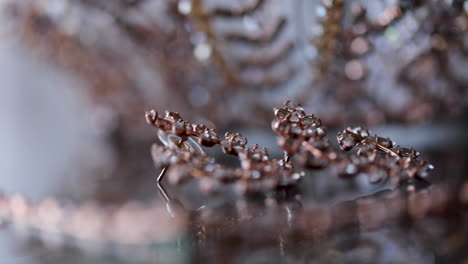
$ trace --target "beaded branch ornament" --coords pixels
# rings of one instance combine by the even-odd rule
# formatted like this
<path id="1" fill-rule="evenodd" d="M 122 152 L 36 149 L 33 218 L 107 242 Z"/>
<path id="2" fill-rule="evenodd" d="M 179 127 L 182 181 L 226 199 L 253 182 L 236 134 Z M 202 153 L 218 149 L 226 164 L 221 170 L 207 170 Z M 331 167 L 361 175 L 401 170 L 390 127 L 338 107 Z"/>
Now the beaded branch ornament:
<path id="1" fill-rule="evenodd" d="M 427 162 L 417 159 L 419 153 L 413 149 L 403 148 L 395 144 L 392 140 L 372 134 L 369 130 L 359 127 L 353 128 L 349 127 L 336 135 L 341 150 L 333 148 L 326 137 L 327 131 L 319 118 L 312 114 L 306 114 L 302 107 L 287 101 L 282 108 L 274 108 L 275 118 L 272 123 L 272 129 L 278 136 L 277 144 L 285 153 L 284 158 L 271 160 L 267 148 L 261 148 L 256 144 L 251 147 L 247 146 L 247 139 L 238 133 L 226 133 L 223 140 L 215 131 L 202 124 L 192 124 L 185 120 L 176 112 L 167 112 L 163 118 L 154 110 L 147 113 L 146 118 L 148 123 L 158 128 L 158 135 L 162 144 L 152 144 L 152 155 L 155 166 L 163 169 L 158 178 L 159 182 L 167 172 L 170 183 L 180 184 L 192 178 L 198 179 L 205 191 L 212 191 L 222 183 L 234 183 L 235 189 L 242 194 L 272 191 L 297 186 L 306 173 L 295 169 L 299 166 L 306 169 L 319 169 L 327 167 L 342 177 L 351 177 L 360 174 L 367 175 L 371 183 L 379 183 L 389 179 L 396 184 L 408 180 L 423 180 L 434 167 Z M 216 162 L 214 158 L 204 152 L 202 147 L 212 147 L 219 144 L 225 154 L 237 156 L 240 162 L 240 168 L 227 167 Z"/>

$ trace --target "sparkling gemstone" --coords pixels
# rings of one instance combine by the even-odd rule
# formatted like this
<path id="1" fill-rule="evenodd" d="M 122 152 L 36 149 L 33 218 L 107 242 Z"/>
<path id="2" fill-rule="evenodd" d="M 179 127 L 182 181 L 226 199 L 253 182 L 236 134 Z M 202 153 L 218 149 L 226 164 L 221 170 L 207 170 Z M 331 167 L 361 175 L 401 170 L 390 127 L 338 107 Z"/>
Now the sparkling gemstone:
<path id="1" fill-rule="evenodd" d="M 372 154 L 376 149 L 376 147 L 373 143 L 367 142 L 364 141 L 356 145 L 358 155 L 364 155 L 366 156 Z"/>
<path id="2" fill-rule="evenodd" d="M 193 128 L 192 124 L 191 124 L 187 122 L 185 122 L 185 132 L 186 134 L 191 135 L 193 130 Z"/>
<path id="3" fill-rule="evenodd" d="M 204 132 L 207 128 L 205 125 L 201 124 L 195 124 L 193 128 L 195 132 L 200 134 Z"/>
<path id="4" fill-rule="evenodd" d="M 277 120 L 274 120 L 271 125 L 271 126 L 274 131 L 278 132 L 278 131 L 280 127 L 281 122 Z"/>
<path id="5" fill-rule="evenodd" d="M 301 117 L 299 113 L 297 112 L 293 112 L 289 117 L 289 121 L 296 123 L 300 121 L 301 119 Z"/>
<path id="6" fill-rule="evenodd" d="M 326 140 L 322 139 L 323 140 L 309 140 L 308 143 L 312 145 L 314 147 L 320 150 L 324 150 L 328 148 L 329 146 L 329 141 L 325 139 Z"/>
<path id="7" fill-rule="evenodd" d="M 347 132 L 348 131 L 355 134 L 360 134 L 361 128 L 362 127 L 356 127 L 352 128 L 347 128 Z"/>
<path id="8" fill-rule="evenodd" d="M 288 122 L 277 122 L 273 125 L 275 125 L 274 129 L 278 134 L 283 135 L 287 135 L 290 128 L 290 123 Z"/>
<path id="9" fill-rule="evenodd" d="M 175 155 L 171 156 L 169 159 L 170 163 L 174 164 L 178 162 L 179 160 L 179 158 Z"/>
<path id="10" fill-rule="evenodd" d="M 326 132 L 327 133 L 325 128 L 319 127 L 316 129 L 316 132 L 317 136 L 322 137 L 326 136 Z"/>
<path id="11" fill-rule="evenodd" d="M 178 135 L 183 134 L 185 131 L 185 125 L 183 121 L 179 120 L 179 121 L 174 122 L 172 128 L 173 132 Z"/>
<path id="12" fill-rule="evenodd" d="M 345 132 L 340 132 L 337 137 L 341 148 L 342 149 L 346 151 L 348 151 L 352 149 L 356 144 L 357 142 L 355 138 L 349 134 Z"/>
<path id="13" fill-rule="evenodd" d="M 285 163 L 283 159 L 278 159 L 280 160 L 276 160 L 275 163 L 277 166 L 282 167 L 286 164 Z"/>
<path id="14" fill-rule="evenodd" d="M 180 117 L 179 113 L 175 112 L 172 112 L 166 111 L 166 116 L 167 118 L 175 121 L 180 120 L 182 120 L 181 115 Z"/>
<path id="15" fill-rule="evenodd" d="M 151 110 L 150 112 L 146 112 L 145 116 L 148 123 L 155 123 L 157 118 L 158 118 L 158 112 L 154 111 L 156 110 Z"/>
<path id="16" fill-rule="evenodd" d="M 303 126 L 307 126 L 307 127 L 311 126 L 315 126 L 317 127 L 321 125 L 321 120 L 318 118 L 312 115 L 307 115 L 301 119 L 301 123 Z"/>
<path id="17" fill-rule="evenodd" d="M 199 138 L 199 144 L 204 145 L 202 146 L 210 147 L 218 143 L 219 141 L 219 140 L 215 132 L 211 131 L 205 131 Z"/>
<path id="18" fill-rule="evenodd" d="M 414 149 L 408 148 L 404 148 L 397 146 L 395 149 L 398 154 L 402 157 L 415 158 L 419 155 Z"/>
<path id="19" fill-rule="evenodd" d="M 260 179 L 261 177 L 261 173 L 259 171 L 255 170 L 254 169 L 251 173 L 252 180 L 253 179 Z"/>
<path id="20" fill-rule="evenodd" d="M 261 157 L 260 153 L 253 153 L 252 155 L 252 159 L 259 160 L 261 159 Z"/>
<path id="21" fill-rule="evenodd" d="M 417 170 L 416 175 L 422 178 L 425 178 L 429 176 L 429 172 L 433 170 L 434 168 L 435 167 L 431 164 L 426 163 L 426 164 L 423 165 Z"/>
<path id="22" fill-rule="evenodd" d="M 236 135 L 232 137 L 232 139 L 236 144 L 244 146 L 247 144 L 247 138 L 246 138 L 239 134 L 236 134 Z"/>
<path id="23" fill-rule="evenodd" d="M 275 115 L 278 119 L 282 120 L 286 118 L 286 117 L 290 112 L 287 110 L 283 108 L 275 108 Z"/>
<path id="24" fill-rule="evenodd" d="M 296 106 L 290 101 L 289 100 L 284 103 L 285 109 L 293 111 L 294 109 L 295 111 Z"/>
<path id="25" fill-rule="evenodd" d="M 393 142 L 388 138 L 386 138 L 378 137 L 377 139 L 377 143 L 387 148 L 391 148 L 393 146 Z"/>
<path id="26" fill-rule="evenodd" d="M 310 128 L 309 128 L 305 130 L 305 136 L 308 137 L 312 137 L 314 135 L 315 131 L 314 129 Z"/>
<path id="27" fill-rule="evenodd" d="M 296 181 L 296 182 L 300 180 L 304 177 L 305 173 L 303 172 L 296 172 L 292 174 L 290 178 L 295 181 Z"/>
<path id="28" fill-rule="evenodd" d="M 303 131 L 299 126 L 295 125 L 293 125 L 292 127 L 291 125 L 290 132 L 292 135 L 293 136 L 297 136 L 301 135 Z"/>
<path id="29" fill-rule="evenodd" d="M 345 171 L 346 173 L 351 175 L 352 174 L 353 174 L 357 173 L 358 169 L 357 171 L 357 166 L 353 164 L 349 164 L 345 167 Z"/>
<path id="30" fill-rule="evenodd" d="M 369 137 L 370 135 L 370 134 L 369 130 L 365 129 L 366 128 L 361 128 L 359 132 L 359 134 L 363 137 Z"/>
<path id="31" fill-rule="evenodd" d="M 369 129 L 368 131 L 367 129 L 360 127 L 355 127 L 353 128 L 349 128 L 346 130 L 352 133 L 356 134 L 362 137 L 369 137 L 370 135 Z"/>

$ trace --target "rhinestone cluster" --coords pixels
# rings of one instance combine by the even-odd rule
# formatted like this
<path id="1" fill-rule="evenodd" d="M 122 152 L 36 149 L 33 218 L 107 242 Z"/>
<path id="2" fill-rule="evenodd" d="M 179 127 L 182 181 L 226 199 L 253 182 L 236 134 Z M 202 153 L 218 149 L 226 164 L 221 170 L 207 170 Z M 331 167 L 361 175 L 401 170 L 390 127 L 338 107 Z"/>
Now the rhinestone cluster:
<path id="1" fill-rule="evenodd" d="M 337 139 L 342 151 L 334 149 L 326 137 L 327 131 L 318 117 L 306 114 L 300 105 L 295 105 L 287 101 L 283 108 L 275 108 L 275 119 L 272 124 L 273 130 L 279 135 L 278 144 L 289 156 L 295 156 L 298 163 L 305 168 L 314 169 L 329 167 L 342 177 L 350 177 L 358 175 L 366 175 L 371 183 L 376 183 L 391 179 L 395 184 L 405 180 L 426 178 L 434 166 L 423 160 L 417 160 L 419 153 L 413 149 L 403 148 L 395 144 L 391 139 L 380 137 L 371 133 L 368 129 L 358 127 L 352 128 L 350 127 L 337 134 Z M 353 153 L 345 153 L 353 149 L 357 150 Z"/>
<path id="2" fill-rule="evenodd" d="M 425 161 L 417 159 L 418 153 L 413 149 L 402 148 L 394 143 L 391 139 L 380 137 L 361 127 L 348 128 L 338 133 L 337 138 L 341 150 L 334 148 L 326 137 L 327 131 L 318 117 L 312 114 L 307 114 L 301 106 L 287 100 L 282 108 L 274 108 L 275 118 L 272 123 L 272 129 L 278 136 L 277 144 L 285 153 L 285 158 L 270 160 L 268 149 L 255 145 L 248 147 L 248 140 L 239 133 L 226 133 L 223 140 L 214 130 L 202 125 L 192 124 L 182 119 L 178 113 L 166 112 L 165 118 L 160 118 L 155 110 L 146 114 L 147 122 L 166 133 L 172 133 L 177 136 L 178 142 L 170 146 L 158 144 L 153 145 L 152 154 L 155 165 L 162 168 L 168 167 L 169 182 L 176 184 L 182 183 L 192 178 L 200 179 L 199 184 L 202 189 L 210 193 L 216 192 L 223 183 L 234 183 L 236 190 L 243 194 L 272 191 L 287 187 L 295 187 L 306 173 L 295 171 L 295 163 L 306 169 L 319 169 L 327 167 L 339 176 L 347 178 L 359 175 L 366 175 L 371 183 L 379 183 L 389 179 L 396 184 L 408 180 L 420 180 L 427 177 L 433 166 Z M 218 164 L 214 159 L 202 151 L 193 151 L 189 148 L 184 148 L 184 143 L 191 138 L 206 148 L 219 144 L 224 153 L 235 156 L 240 160 L 240 168 L 231 168 Z"/>
<path id="3" fill-rule="evenodd" d="M 222 141 L 214 129 L 210 129 L 203 125 L 192 124 L 182 119 L 178 113 L 167 112 L 164 118 L 159 117 L 158 112 L 150 111 L 146 116 L 147 122 L 165 132 L 169 132 L 178 136 L 180 141 L 178 147 L 174 148 L 165 145 L 153 144 L 152 151 L 152 156 L 156 167 L 169 167 L 167 174 L 170 182 L 176 184 L 182 183 L 192 178 L 199 179 L 199 185 L 201 189 L 209 193 L 216 193 L 222 183 L 234 183 L 236 191 L 243 194 L 249 194 L 269 191 L 294 186 L 303 178 L 305 172 L 296 172 L 293 164 L 282 159 L 276 159 L 270 160 L 269 153 L 266 148 L 261 148 L 256 144 L 249 148 L 247 144 L 248 140 L 239 133 L 233 133 L 227 132 Z M 211 147 L 219 144 L 224 153 L 238 157 L 241 164 L 240 168 L 230 168 L 216 163 L 213 158 L 202 152 L 191 151 L 182 147 L 189 137 L 195 138 L 200 145 L 207 147 Z"/>

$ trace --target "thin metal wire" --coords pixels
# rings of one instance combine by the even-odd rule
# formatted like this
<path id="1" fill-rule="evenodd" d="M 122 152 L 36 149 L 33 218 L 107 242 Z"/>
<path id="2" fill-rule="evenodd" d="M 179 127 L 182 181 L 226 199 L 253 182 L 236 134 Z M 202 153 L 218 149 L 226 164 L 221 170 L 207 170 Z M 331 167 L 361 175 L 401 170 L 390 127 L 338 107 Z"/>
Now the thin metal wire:
<path id="1" fill-rule="evenodd" d="M 170 201 L 171 199 L 171 198 L 167 193 L 163 186 L 158 181 L 157 185 L 159 192 L 165 201 L 166 203 Z"/>
<path id="2" fill-rule="evenodd" d="M 160 183 L 164 176 L 166 172 L 168 167 L 164 167 L 161 171 L 157 178 L 158 185 Z"/>

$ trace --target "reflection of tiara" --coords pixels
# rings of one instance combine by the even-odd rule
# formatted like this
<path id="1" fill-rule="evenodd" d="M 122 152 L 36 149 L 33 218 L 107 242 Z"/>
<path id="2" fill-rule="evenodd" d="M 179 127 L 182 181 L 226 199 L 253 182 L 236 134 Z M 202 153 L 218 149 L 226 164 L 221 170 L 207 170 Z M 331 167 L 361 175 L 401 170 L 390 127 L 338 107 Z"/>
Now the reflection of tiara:
<path id="1" fill-rule="evenodd" d="M 407 180 L 422 180 L 434 166 L 425 161 L 417 160 L 418 153 L 413 149 L 402 148 L 395 145 L 390 139 L 371 134 L 366 128 L 348 128 L 338 134 L 337 138 L 342 150 L 347 151 L 356 148 L 356 153 L 349 154 L 332 148 L 326 136 L 327 132 L 318 117 L 305 113 L 303 108 L 288 101 L 283 108 L 275 108 L 275 119 L 272 124 L 273 130 L 279 135 L 278 144 L 285 152 L 285 158 L 270 160 L 268 150 L 255 144 L 251 148 L 247 147 L 247 139 L 238 133 L 226 133 L 223 141 L 214 130 L 198 124 L 192 124 L 182 119 L 178 113 L 166 112 L 166 117 L 160 117 L 154 110 L 146 114 L 147 122 L 159 129 L 159 138 L 163 144 L 153 144 L 152 154 L 155 165 L 164 169 L 157 180 L 161 180 L 168 168 L 169 182 L 180 183 L 191 178 L 200 179 L 200 186 L 208 192 L 214 191 L 220 183 L 232 182 L 236 184 L 236 189 L 243 194 L 261 192 L 267 192 L 283 188 L 296 186 L 305 174 L 295 170 L 295 166 L 290 158 L 296 156 L 297 163 L 305 168 L 321 168 L 328 167 L 337 172 L 339 176 L 347 177 L 363 174 L 367 175 L 371 184 L 391 179 L 394 184 Z M 204 152 L 201 146 L 210 147 L 220 144 L 224 153 L 239 157 L 241 168 L 229 168 L 219 164 Z"/>

